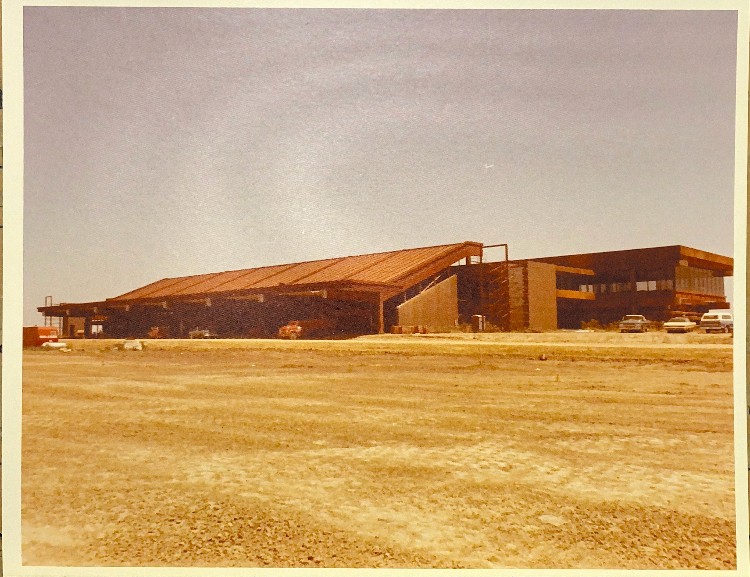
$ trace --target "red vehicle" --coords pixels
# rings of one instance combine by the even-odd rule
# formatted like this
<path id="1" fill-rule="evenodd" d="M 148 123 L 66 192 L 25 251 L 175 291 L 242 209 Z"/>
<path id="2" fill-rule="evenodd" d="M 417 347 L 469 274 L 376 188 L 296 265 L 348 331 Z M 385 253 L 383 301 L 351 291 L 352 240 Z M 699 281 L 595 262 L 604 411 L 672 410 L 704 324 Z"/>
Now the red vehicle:
<path id="1" fill-rule="evenodd" d="M 58 342 L 59 337 L 58 328 L 49 326 L 30 326 L 28 327 L 23 327 L 23 347 L 41 347 L 46 342 Z"/>
<path id="2" fill-rule="evenodd" d="M 308 320 L 294 320 L 279 328 L 278 334 L 279 338 L 294 340 L 300 338 L 305 338 L 318 337 L 322 336 L 332 328 L 331 322 L 323 319 L 310 319 Z"/>

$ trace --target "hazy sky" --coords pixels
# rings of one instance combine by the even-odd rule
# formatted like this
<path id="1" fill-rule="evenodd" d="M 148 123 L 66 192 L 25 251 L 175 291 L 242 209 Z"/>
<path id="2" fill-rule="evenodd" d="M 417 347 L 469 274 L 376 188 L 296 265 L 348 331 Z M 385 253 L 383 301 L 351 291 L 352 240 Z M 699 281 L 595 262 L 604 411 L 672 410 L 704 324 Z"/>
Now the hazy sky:
<path id="1" fill-rule="evenodd" d="M 25 323 L 40 322 L 35 309 L 50 294 L 56 303 L 110 298 L 160 278 L 472 240 L 489 244 L 509 242 L 511 259 L 677 244 L 733 255 L 734 126 L 737 14 L 730 11 L 620 11 L 167 9 L 26 7 L 24 13 L 25 141 L 24 251 Z"/>

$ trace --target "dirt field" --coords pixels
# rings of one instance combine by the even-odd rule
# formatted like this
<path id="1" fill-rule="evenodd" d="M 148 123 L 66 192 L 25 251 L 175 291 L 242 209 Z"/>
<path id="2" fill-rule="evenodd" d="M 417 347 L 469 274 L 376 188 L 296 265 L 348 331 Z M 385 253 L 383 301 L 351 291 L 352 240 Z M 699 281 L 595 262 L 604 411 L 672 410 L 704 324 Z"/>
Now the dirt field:
<path id="1" fill-rule="evenodd" d="M 28 350 L 24 353 L 22 502 L 24 565 L 558 568 L 734 568 L 736 563 L 732 412 L 731 338 L 724 335 L 561 333 L 532 335 L 384 336 L 344 341 L 145 341 L 143 352 L 112 350 L 116 341 L 72 341 L 73 352 Z"/>

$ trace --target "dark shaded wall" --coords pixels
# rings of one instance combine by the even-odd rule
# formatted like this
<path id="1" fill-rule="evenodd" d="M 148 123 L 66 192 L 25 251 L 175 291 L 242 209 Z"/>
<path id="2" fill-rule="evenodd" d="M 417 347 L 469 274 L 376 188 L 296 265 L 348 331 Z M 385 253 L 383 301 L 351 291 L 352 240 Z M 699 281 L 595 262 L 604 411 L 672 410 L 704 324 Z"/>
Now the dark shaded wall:
<path id="1" fill-rule="evenodd" d="M 510 266 L 508 272 L 509 294 L 509 330 L 514 331 L 520 331 L 525 329 L 528 325 L 527 288 L 527 267 L 523 263 Z"/>
<path id="2" fill-rule="evenodd" d="M 86 330 L 86 317 L 64 317 L 62 325 L 62 332 L 61 336 L 65 338 L 72 338 L 76 336 L 77 331 Z"/>
<path id="3" fill-rule="evenodd" d="M 279 297 L 268 299 L 264 302 L 212 299 L 211 305 L 176 303 L 166 308 L 156 306 L 146 307 L 133 307 L 128 311 L 120 311 L 109 315 L 104 327 L 105 335 L 119 338 L 136 337 L 141 338 L 146 337 L 152 327 L 159 327 L 162 335 L 169 338 L 185 338 L 193 329 L 207 329 L 220 337 L 235 338 L 261 337 L 268 338 L 276 336 L 279 327 L 293 320 L 325 319 L 330 321 L 330 337 L 377 332 L 376 312 L 373 307 L 357 303 L 310 297 Z"/>

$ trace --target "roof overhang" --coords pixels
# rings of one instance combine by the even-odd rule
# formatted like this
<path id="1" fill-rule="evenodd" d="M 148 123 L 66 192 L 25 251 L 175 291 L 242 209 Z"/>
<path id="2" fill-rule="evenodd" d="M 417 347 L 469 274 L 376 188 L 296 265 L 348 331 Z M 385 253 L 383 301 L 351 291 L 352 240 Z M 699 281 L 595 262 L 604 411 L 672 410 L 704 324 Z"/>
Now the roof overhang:
<path id="1" fill-rule="evenodd" d="M 591 269 L 573 267 L 569 266 L 559 265 L 554 265 L 556 272 L 574 274 L 574 275 L 591 276 L 595 276 L 595 272 Z"/>
<path id="2" fill-rule="evenodd" d="M 687 265 L 714 271 L 722 274 L 719 276 L 733 276 L 733 258 L 720 255 L 684 246 L 680 246 L 680 261 L 684 261 Z"/>
<path id="3" fill-rule="evenodd" d="M 581 291 L 562 289 L 556 289 L 556 298 L 578 300 L 596 300 L 596 295 L 592 292 Z"/>

